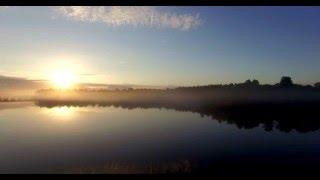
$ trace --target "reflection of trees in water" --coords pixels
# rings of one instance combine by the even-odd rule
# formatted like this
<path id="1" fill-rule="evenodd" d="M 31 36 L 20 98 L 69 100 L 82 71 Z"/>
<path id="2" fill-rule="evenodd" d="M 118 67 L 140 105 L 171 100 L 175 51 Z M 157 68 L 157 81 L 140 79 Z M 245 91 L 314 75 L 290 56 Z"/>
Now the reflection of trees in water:
<path id="1" fill-rule="evenodd" d="M 318 130 L 320 127 L 320 119 L 318 115 L 318 110 L 320 106 L 320 102 L 290 103 L 271 103 L 227 105 L 212 105 L 208 104 L 202 105 L 198 105 L 152 102 L 133 102 L 129 101 L 107 102 L 77 101 L 55 101 L 50 100 L 50 101 L 41 100 L 36 102 L 36 104 L 41 107 L 49 107 L 49 108 L 57 106 L 79 106 L 77 107 L 96 106 L 104 107 L 111 106 L 129 109 L 140 108 L 160 108 L 173 109 L 179 111 L 185 111 L 198 113 L 202 116 L 210 116 L 211 118 L 220 122 L 226 122 L 230 124 L 234 124 L 239 128 L 251 129 L 262 125 L 266 131 L 272 131 L 274 128 L 284 132 L 289 132 L 293 130 L 303 133 Z"/>
<path id="2" fill-rule="evenodd" d="M 151 162 L 143 164 L 130 163 L 122 162 L 108 162 L 102 165 L 98 166 L 79 166 L 71 168 L 65 168 L 62 170 L 58 171 L 58 173 L 62 171 L 65 173 L 70 174 L 68 173 L 75 174 L 73 173 L 80 174 L 94 173 L 111 174 L 156 174 L 179 173 L 189 173 L 193 172 L 198 169 L 197 168 L 197 163 L 193 161 L 186 159 L 185 160 L 181 160 L 170 162 L 159 163 L 155 162 Z"/>

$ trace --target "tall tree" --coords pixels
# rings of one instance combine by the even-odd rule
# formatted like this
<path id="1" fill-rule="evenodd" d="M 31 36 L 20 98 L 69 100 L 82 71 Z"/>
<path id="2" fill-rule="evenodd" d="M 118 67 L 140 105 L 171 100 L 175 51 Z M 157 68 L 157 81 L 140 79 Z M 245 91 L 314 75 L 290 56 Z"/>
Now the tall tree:
<path id="1" fill-rule="evenodd" d="M 280 81 L 280 86 L 285 87 L 289 87 L 293 85 L 293 83 L 291 77 L 285 76 L 283 76 Z"/>

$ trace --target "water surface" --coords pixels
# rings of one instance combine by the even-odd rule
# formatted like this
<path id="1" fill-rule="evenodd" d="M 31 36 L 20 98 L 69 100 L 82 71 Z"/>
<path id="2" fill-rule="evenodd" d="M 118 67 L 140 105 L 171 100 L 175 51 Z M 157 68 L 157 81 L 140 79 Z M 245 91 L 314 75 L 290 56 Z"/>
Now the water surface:
<path id="1" fill-rule="evenodd" d="M 121 169 L 130 168 L 139 173 L 139 168 L 133 167 L 156 167 L 182 163 L 187 162 L 190 170 L 195 171 L 215 167 L 216 172 L 224 168 L 242 169 L 246 165 L 251 167 L 278 166 L 288 166 L 299 169 L 313 167 L 319 167 L 320 147 L 320 132 L 316 130 L 302 133 L 297 131 L 284 132 L 276 128 L 271 131 L 266 131 L 262 124 L 252 128 L 240 128 L 235 124 L 215 119 L 210 116 L 202 116 L 198 113 L 160 108 L 137 108 L 129 109 L 111 106 L 105 107 L 92 106 L 80 107 L 67 106 L 45 107 L 40 107 L 31 102 L 24 103 L 0 103 L 0 173 L 36 173 L 67 172 L 84 172 L 101 170 L 106 173 L 121 172 Z M 142 174 L 151 170 L 142 168 Z"/>

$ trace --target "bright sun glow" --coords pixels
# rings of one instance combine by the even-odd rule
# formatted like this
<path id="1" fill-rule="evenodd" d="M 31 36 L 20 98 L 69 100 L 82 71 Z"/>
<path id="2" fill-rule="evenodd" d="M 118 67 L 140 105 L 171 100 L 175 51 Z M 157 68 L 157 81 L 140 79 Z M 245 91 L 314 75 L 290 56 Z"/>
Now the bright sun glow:
<path id="1" fill-rule="evenodd" d="M 74 86 L 75 82 L 75 77 L 73 73 L 68 71 L 57 71 L 59 72 L 55 72 L 52 76 L 52 81 L 55 87 L 61 89 L 65 89 L 72 88 Z"/>

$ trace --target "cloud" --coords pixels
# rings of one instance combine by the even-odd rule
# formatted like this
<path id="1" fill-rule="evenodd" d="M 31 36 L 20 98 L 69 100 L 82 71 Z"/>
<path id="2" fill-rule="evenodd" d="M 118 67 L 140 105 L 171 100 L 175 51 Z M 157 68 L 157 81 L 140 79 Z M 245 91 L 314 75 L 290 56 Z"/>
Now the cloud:
<path id="1" fill-rule="evenodd" d="M 9 92 L 11 93 L 14 91 L 26 90 L 30 90 L 32 89 L 34 90 L 42 88 L 46 85 L 43 80 L 30 80 L 26 78 L 14 76 L 6 76 L 0 75 L 0 85 L 1 83 L 0 91 L 7 93 Z M 10 91 L 7 91 L 8 90 Z"/>
<path id="2" fill-rule="evenodd" d="M 126 25 L 129 25 L 137 27 L 139 26 L 145 27 L 168 28 L 176 29 L 181 30 L 188 30 L 198 26 L 202 23 L 202 21 L 199 16 L 199 14 L 179 14 L 159 11 L 156 7 L 136 7 L 132 6 L 128 7 L 119 7 L 115 6 L 111 7 L 91 7 L 77 6 L 75 7 L 71 6 L 68 7 L 56 7 L 55 10 L 59 14 L 70 19 L 78 21 L 87 22 L 101 22 L 114 27 Z"/>

